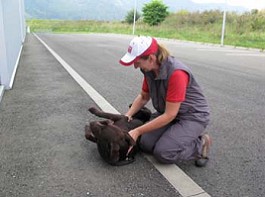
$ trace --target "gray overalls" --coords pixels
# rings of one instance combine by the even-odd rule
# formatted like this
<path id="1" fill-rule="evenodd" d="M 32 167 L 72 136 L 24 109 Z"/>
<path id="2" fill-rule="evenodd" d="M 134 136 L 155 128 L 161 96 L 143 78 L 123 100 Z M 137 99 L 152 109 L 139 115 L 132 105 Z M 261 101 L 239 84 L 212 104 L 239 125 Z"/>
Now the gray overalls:
<path id="1" fill-rule="evenodd" d="M 167 87 L 170 76 L 176 70 L 183 70 L 189 74 L 189 82 L 187 88 L 185 101 L 182 102 L 178 113 L 174 121 L 163 127 L 148 133 L 142 135 L 140 141 L 140 147 L 145 152 L 152 153 L 157 160 L 163 163 L 175 163 L 179 161 L 185 161 L 195 159 L 201 154 L 202 148 L 202 142 L 200 137 L 208 124 L 209 120 L 209 108 L 205 98 L 200 87 L 196 81 L 189 68 L 182 63 L 178 61 L 174 57 L 170 57 L 161 64 L 159 75 L 156 79 L 153 72 L 146 72 L 142 71 L 146 77 L 149 89 L 149 92 L 153 105 L 157 112 L 152 115 L 152 119 L 164 113 L 166 101 Z"/>

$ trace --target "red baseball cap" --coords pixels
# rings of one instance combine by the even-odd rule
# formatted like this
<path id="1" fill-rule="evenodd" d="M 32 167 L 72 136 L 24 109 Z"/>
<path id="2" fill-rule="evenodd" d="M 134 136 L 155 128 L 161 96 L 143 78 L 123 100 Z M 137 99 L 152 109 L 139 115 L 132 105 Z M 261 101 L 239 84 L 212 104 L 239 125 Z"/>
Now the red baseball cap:
<path id="1" fill-rule="evenodd" d="M 127 52 L 120 60 L 119 63 L 125 66 L 129 66 L 132 65 L 136 60 L 142 56 L 145 56 L 156 53 L 158 49 L 158 45 L 156 39 L 155 39 L 151 37 L 141 36 L 137 36 L 139 37 L 135 37 L 130 43 Z"/>

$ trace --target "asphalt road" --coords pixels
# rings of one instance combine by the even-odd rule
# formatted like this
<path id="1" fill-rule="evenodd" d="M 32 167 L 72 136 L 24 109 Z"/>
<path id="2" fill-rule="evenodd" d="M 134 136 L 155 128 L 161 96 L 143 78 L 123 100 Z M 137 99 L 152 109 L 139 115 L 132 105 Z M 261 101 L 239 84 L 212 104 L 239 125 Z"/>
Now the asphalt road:
<path id="1" fill-rule="evenodd" d="M 179 164 L 177 165 L 208 193 L 212 196 L 239 196 L 260 197 L 265 195 L 265 153 L 265 134 L 264 130 L 265 108 L 265 54 L 255 50 L 238 49 L 231 47 L 223 47 L 159 39 L 159 41 L 168 47 L 173 55 L 191 67 L 194 73 L 204 90 L 211 108 L 211 122 L 207 129 L 213 138 L 213 144 L 210 155 L 211 159 L 207 167 L 203 168 L 197 168 L 191 163 Z M 43 34 L 38 35 L 77 72 L 118 110 L 122 113 L 126 112 L 128 104 L 133 100 L 140 90 L 142 77 L 140 72 L 132 67 L 123 67 L 118 64 L 118 60 L 126 50 L 129 42 L 132 37 L 120 35 L 100 35 L 96 34 L 82 35 L 60 35 Z M 161 196 L 177 196 L 177 194 L 144 158 L 140 157 L 131 167 L 122 168 L 125 175 L 128 169 L 136 172 L 133 177 L 137 179 L 137 184 L 131 187 L 135 189 L 135 193 L 126 187 L 130 195 Z M 63 99 L 65 94 L 67 101 L 74 99 L 76 106 L 68 106 L 67 110 L 72 113 L 76 112 L 80 118 L 79 123 L 83 122 L 86 116 L 82 109 L 84 105 L 93 103 L 86 95 L 78 93 L 78 97 L 74 95 L 69 95 L 65 92 L 61 92 Z M 93 156 L 96 170 L 90 174 L 97 177 L 95 172 L 99 172 L 98 182 L 103 176 L 106 180 L 110 172 L 106 167 L 102 173 L 98 169 L 105 165 L 96 163 L 97 156 Z M 56 76 L 56 72 L 62 68 L 53 68 L 53 79 L 44 83 L 59 83 L 58 86 L 68 86 L 67 81 L 60 82 L 61 76 Z M 74 167 L 82 177 L 82 170 L 85 172 L 85 159 Z M 116 177 L 125 180 L 118 175 L 112 175 L 111 181 L 114 188 Z M 90 145 L 82 140 L 82 152 L 77 154 L 84 153 L 84 146 L 89 149 Z M 103 180 L 101 193 L 106 192 L 107 183 Z M 71 83 L 72 90 L 78 90 L 78 86 Z M 78 131 L 83 126 L 73 123 Z M 117 189 L 117 196 L 122 193 L 123 189 Z M 61 155 L 62 163 L 65 159 L 65 155 Z M 32 68 L 28 68 L 28 73 L 33 72 Z M 77 157 L 72 150 L 68 147 L 71 153 Z M 3 99 L 4 103 L 7 96 L 5 94 Z M 160 186 L 155 190 L 154 185 Z M 41 53 L 48 53 L 44 49 Z M 89 181 L 84 178 L 80 181 Z M 115 168 L 114 173 L 119 170 Z M 83 187 L 79 188 L 84 192 Z M 18 128 L 20 124 L 15 124 Z M 122 180 L 119 184 L 124 184 Z M 69 186 L 71 181 L 69 178 Z"/>
<path id="2" fill-rule="evenodd" d="M 96 145 L 86 140 L 84 136 L 84 124 L 95 119 L 87 111 L 89 105 L 95 105 L 95 103 L 73 79 L 34 35 L 27 35 L 14 83 L 13 89 L 5 92 L 0 105 L 0 197 L 7 197 L 91 197 L 140 197 L 147 196 L 176 197 L 181 196 L 156 169 L 153 165 L 140 155 L 136 156 L 136 162 L 130 165 L 119 167 L 114 167 L 107 164 L 101 159 L 97 151 Z"/>
<path id="3" fill-rule="evenodd" d="M 161 42 L 169 48 L 173 55 L 191 67 L 194 73 L 203 87 L 211 108 L 211 122 L 207 130 L 213 137 L 214 143 L 211 152 L 211 161 L 207 167 L 203 169 L 199 169 L 191 165 L 181 165 L 180 167 L 194 180 L 212 196 L 265 196 L 265 170 L 264 166 L 265 162 L 265 133 L 264 129 L 265 111 L 265 54 L 254 50 L 247 50 L 230 48 L 226 48 L 197 44 L 163 40 Z M 125 112 L 127 104 L 132 101 L 140 90 L 141 76 L 140 72 L 132 67 L 129 68 L 120 66 L 117 61 L 126 50 L 131 37 L 114 35 L 43 35 L 40 37 L 81 75 L 90 84 L 114 106 L 119 112 Z"/>

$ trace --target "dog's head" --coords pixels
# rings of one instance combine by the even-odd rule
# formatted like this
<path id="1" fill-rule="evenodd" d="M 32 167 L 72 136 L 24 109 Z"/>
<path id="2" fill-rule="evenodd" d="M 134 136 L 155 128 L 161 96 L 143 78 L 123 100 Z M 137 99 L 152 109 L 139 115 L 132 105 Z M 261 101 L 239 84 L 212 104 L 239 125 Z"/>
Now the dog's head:
<path id="1" fill-rule="evenodd" d="M 95 121 L 91 122 L 89 127 L 92 134 L 96 140 L 96 141 L 98 148 L 99 153 L 103 159 L 107 162 L 112 165 L 122 165 L 127 164 L 123 162 L 127 159 L 129 162 L 130 158 L 127 157 L 127 154 L 129 147 L 134 146 L 135 142 L 128 133 L 124 131 L 120 128 L 114 125 L 113 126 L 113 122 L 109 120 L 104 120 L 106 121 Z"/>

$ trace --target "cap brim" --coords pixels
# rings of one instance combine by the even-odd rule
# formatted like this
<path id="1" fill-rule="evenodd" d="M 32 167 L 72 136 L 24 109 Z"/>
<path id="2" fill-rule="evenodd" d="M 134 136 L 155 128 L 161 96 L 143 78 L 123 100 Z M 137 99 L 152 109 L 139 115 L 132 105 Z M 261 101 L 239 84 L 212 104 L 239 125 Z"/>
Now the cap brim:
<path id="1" fill-rule="evenodd" d="M 119 62 L 121 62 L 119 63 L 125 66 L 129 66 L 133 64 L 136 58 L 136 57 L 131 55 L 130 53 L 126 53 L 120 60 Z"/>

